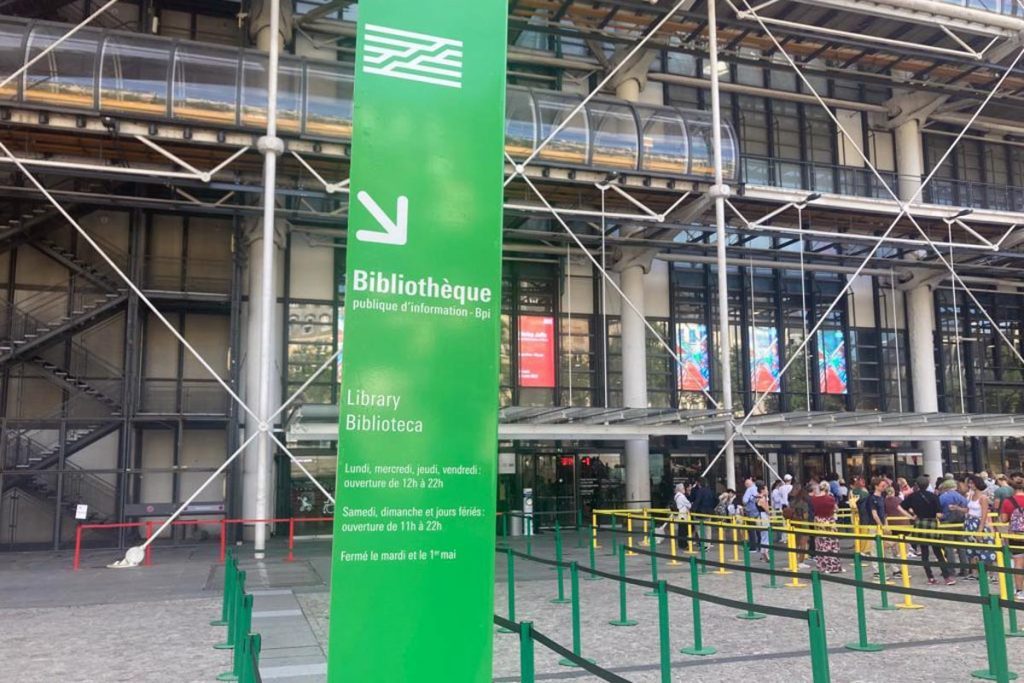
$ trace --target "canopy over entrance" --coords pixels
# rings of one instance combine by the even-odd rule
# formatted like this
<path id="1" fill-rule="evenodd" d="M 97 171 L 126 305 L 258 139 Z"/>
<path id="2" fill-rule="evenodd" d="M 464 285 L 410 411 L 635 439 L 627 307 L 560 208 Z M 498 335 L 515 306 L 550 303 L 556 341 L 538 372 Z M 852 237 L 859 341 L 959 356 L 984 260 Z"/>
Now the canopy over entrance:
<path id="1" fill-rule="evenodd" d="M 751 441 L 776 442 L 958 440 L 969 437 L 1024 437 L 1024 415 L 1000 414 L 893 413 L 863 411 L 859 412 L 802 412 L 774 413 L 751 417 L 742 430 Z M 663 436 L 682 436 L 694 441 L 722 441 L 729 415 L 715 410 L 685 411 L 663 408 L 524 407 L 511 406 L 499 410 L 499 438 L 507 440 L 569 440 L 610 441 Z M 338 407 L 324 405 L 305 405 L 295 412 L 286 425 L 289 442 L 319 442 L 336 440 L 338 431 Z"/>

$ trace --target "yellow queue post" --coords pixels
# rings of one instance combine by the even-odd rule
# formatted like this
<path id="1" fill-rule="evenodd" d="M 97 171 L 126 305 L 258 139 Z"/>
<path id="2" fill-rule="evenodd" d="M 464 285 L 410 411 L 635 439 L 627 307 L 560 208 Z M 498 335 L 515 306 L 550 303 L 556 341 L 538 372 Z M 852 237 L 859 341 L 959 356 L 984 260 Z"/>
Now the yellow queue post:
<path id="1" fill-rule="evenodd" d="M 597 529 L 598 525 L 598 515 L 595 510 L 592 514 L 592 528 L 591 532 L 592 538 L 592 546 L 594 549 L 598 549 L 601 547 L 598 543 L 598 533 Z"/>
<path id="2" fill-rule="evenodd" d="M 726 561 L 725 556 L 725 551 L 724 534 L 725 530 L 723 526 L 718 526 L 718 540 L 719 546 L 718 551 L 719 563 L 724 565 Z M 722 565 L 715 573 L 721 575 L 733 573 L 727 569 Z"/>
<path id="3" fill-rule="evenodd" d="M 795 574 L 798 572 L 796 546 L 796 534 L 795 536 L 793 525 L 787 520 L 785 527 L 786 531 L 788 555 L 788 567 L 789 571 Z M 794 575 L 789 583 L 785 584 L 786 587 L 795 588 L 801 588 L 807 585 L 800 582 L 798 577 Z"/>
<path id="4" fill-rule="evenodd" d="M 633 546 L 633 516 L 626 512 L 627 528 L 627 556 L 634 556 L 637 554 L 632 550 Z"/>
<path id="5" fill-rule="evenodd" d="M 907 547 L 906 541 L 904 536 L 904 540 L 901 540 L 898 545 L 901 562 L 900 569 L 902 584 L 904 588 L 909 589 L 911 586 L 909 571 L 909 567 L 906 562 L 908 558 Z M 901 609 L 923 609 L 924 605 L 914 603 L 910 594 L 904 594 L 904 602 L 896 606 Z"/>
<path id="6" fill-rule="evenodd" d="M 999 585 L 1000 599 L 1006 601 L 1010 599 L 1009 595 L 1008 586 L 1011 583 L 1012 575 L 1006 572 L 999 572 Z M 1001 569 L 1006 569 L 1004 556 L 1001 550 L 1003 546 L 1001 535 L 998 533 L 995 534 L 996 558 L 996 564 Z"/>
<path id="7" fill-rule="evenodd" d="M 733 562 L 740 562 L 739 551 L 739 531 L 737 527 L 733 526 L 732 529 L 732 536 L 733 544 L 732 548 Z"/>
<path id="8" fill-rule="evenodd" d="M 677 565 L 681 564 L 677 559 L 677 548 L 676 529 L 677 525 L 670 518 L 668 525 L 670 541 L 670 553 L 672 557 L 669 563 L 671 565 Z"/>

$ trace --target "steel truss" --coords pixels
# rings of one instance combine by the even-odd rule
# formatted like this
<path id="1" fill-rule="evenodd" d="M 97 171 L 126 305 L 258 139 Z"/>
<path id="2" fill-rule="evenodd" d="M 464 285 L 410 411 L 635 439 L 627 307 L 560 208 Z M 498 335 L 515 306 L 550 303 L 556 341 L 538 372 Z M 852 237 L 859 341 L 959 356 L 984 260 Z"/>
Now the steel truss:
<path id="1" fill-rule="evenodd" d="M 261 452 L 260 465 L 262 475 L 267 464 L 265 456 L 271 443 L 275 444 L 302 470 L 327 498 L 333 502 L 333 498 L 317 481 L 272 430 L 272 423 L 321 374 L 336 361 L 337 354 L 328 359 L 304 384 L 275 410 L 271 409 L 269 388 L 270 384 L 269 368 L 264 368 L 261 373 L 259 406 L 255 409 L 242 400 L 162 314 L 154 304 L 117 265 L 103 249 L 66 210 L 59 201 L 37 178 L 27 166 L 31 165 L 43 165 L 28 159 L 22 159 L 13 154 L 7 146 L 0 142 L 0 150 L 6 158 L 6 162 L 14 165 L 92 248 L 98 253 L 150 311 L 200 364 L 231 398 L 235 405 L 259 424 L 258 431 L 251 434 L 163 525 L 154 535 L 141 546 L 130 549 L 123 560 L 116 566 L 135 566 L 144 558 L 144 549 L 158 537 L 204 489 L 253 443 L 258 443 Z M 897 204 L 899 212 L 883 233 L 874 242 L 859 266 L 853 272 L 840 292 L 810 329 L 799 347 L 794 351 L 780 373 L 780 378 L 786 373 L 849 290 L 856 278 L 863 273 L 880 248 L 889 241 L 894 230 L 902 219 L 908 219 L 920 235 L 922 243 L 932 249 L 938 259 L 947 269 L 960 290 L 969 297 L 1011 348 L 1018 360 L 1024 363 L 1024 358 L 980 303 L 970 288 L 964 283 L 952 259 L 947 260 L 939 247 L 944 246 L 966 249 L 981 249 L 998 252 L 1005 236 L 996 243 L 986 239 L 958 219 L 948 222 L 950 229 L 954 223 L 982 242 L 972 243 L 953 243 L 952 238 L 946 243 L 937 242 L 931 238 L 916 219 L 911 207 L 934 176 L 937 169 L 932 170 L 918 188 L 913 198 L 908 202 L 902 202 L 857 144 L 855 140 L 836 118 L 792 57 L 787 52 L 784 46 L 769 29 L 768 22 L 745 0 L 741 0 L 746 8 L 741 18 L 754 20 L 822 107 L 827 111 L 841 132 L 864 160 L 868 167 Z M 623 303 L 643 318 L 642 312 L 623 293 L 606 269 L 605 264 L 597 259 L 569 226 L 560 210 L 556 209 L 540 190 L 528 172 L 528 168 L 538 155 L 579 112 L 635 55 L 639 53 L 690 0 L 680 0 L 646 31 L 642 37 L 634 44 L 624 59 L 618 61 L 597 86 L 555 130 L 522 161 L 509 158 L 513 170 L 505 182 L 506 188 L 514 181 L 521 180 L 576 245 L 600 272 L 604 283 L 611 286 L 622 297 Z M 755 427 L 763 422 L 770 422 L 770 416 L 757 415 L 770 392 L 762 393 L 744 417 L 738 421 L 730 406 L 728 396 L 722 405 L 705 390 L 705 394 L 711 404 L 726 411 L 721 423 L 725 442 L 706 470 L 705 474 L 730 447 L 737 438 L 742 439 L 767 465 L 767 461 L 757 449 L 752 440 L 761 438 Z M 262 140 L 261 149 L 265 156 L 265 182 L 264 229 L 271 232 L 269 237 L 264 237 L 264 263 L 269 252 L 271 260 L 273 245 L 272 232 L 275 215 L 274 202 L 277 189 L 274 170 L 278 154 L 282 151 L 276 136 L 275 117 L 271 109 L 268 115 L 268 129 L 266 137 Z M 684 194 L 670 205 L 670 209 L 660 212 L 650 207 L 646 203 L 618 187 L 607 183 L 594 185 L 601 192 L 602 200 L 610 188 L 635 209 L 639 209 L 639 214 L 625 214 L 618 220 L 663 224 L 671 213 L 688 197 Z M 712 192 L 717 205 L 718 227 L 718 261 L 719 273 L 725 275 L 728 245 L 724 239 L 724 209 L 729 192 L 722 182 L 722 165 L 719 147 L 715 160 L 716 182 Z M 139 138 L 140 142 L 153 149 L 186 170 L 176 173 L 184 179 L 209 183 L 215 173 L 245 153 L 245 148 L 238 150 L 219 166 L 210 171 L 201 171 L 146 138 Z M 1009 66 L 1002 71 L 1002 75 L 941 159 L 947 158 L 975 121 L 1014 71 L 1024 54 L 1023 48 Z M 98 9 L 84 22 L 74 28 L 0 83 L 0 87 L 9 82 L 118 1 L 111 0 Z M 297 154 L 293 155 L 321 183 L 328 194 L 347 192 L 347 181 L 328 182 Z M 673 347 L 645 320 L 648 328 L 675 359 L 679 360 Z M 728 310 L 720 305 L 723 315 L 720 327 L 721 339 L 728 339 Z M 273 0 L 271 32 L 276 37 L 277 0 Z M 751 223 L 744 218 L 745 227 L 756 229 L 766 229 L 770 227 L 763 221 Z M 720 86 L 716 77 L 712 79 L 713 100 L 717 102 Z M 715 26 L 714 7 L 708 17 L 710 34 L 714 36 Z M 717 46 L 712 38 L 711 45 L 711 61 L 715 61 L 718 53 Z M 276 86 L 276 69 L 271 69 L 271 94 Z M 186 192 L 186 199 L 193 203 L 204 204 L 194 197 L 188 197 Z M 276 59 L 276 49 L 271 49 L 271 65 Z M 263 295 L 264 300 L 269 289 L 272 298 L 273 290 L 265 285 Z M 603 223 L 608 217 L 603 207 L 600 216 Z M 272 93 L 269 99 L 272 107 L 277 101 Z M 978 58 L 986 51 L 987 47 L 973 56 Z M 727 362 L 722 369 L 727 376 L 729 370 Z M 257 552 L 262 552 L 262 545 L 257 542 Z M 720 286 L 720 295 L 726 295 L 724 287 Z M 807 234 L 801 229 L 797 229 L 797 235 Z M 517 210 L 527 210 L 521 206 L 511 207 Z M 269 325 L 265 325 L 265 333 L 269 335 Z M 266 505 L 264 488 L 262 504 Z M 718 107 L 714 108 L 714 115 L 718 115 Z M 716 125 L 713 130 L 717 132 L 721 129 Z M 834 418 L 841 423 L 843 418 Z M 267 364 L 273 359 L 266 358 Z M 272 272 L 271 267 L 264 272 Z"/>

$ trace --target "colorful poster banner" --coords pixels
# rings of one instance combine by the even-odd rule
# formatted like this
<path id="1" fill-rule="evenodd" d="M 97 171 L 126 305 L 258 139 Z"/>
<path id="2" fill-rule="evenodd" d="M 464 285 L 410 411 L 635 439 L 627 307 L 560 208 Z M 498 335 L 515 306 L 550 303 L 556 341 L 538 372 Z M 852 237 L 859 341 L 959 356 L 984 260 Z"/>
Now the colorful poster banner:
<path id="1" fill-rule="evenodd" d="M 554 318 L 549 316 L 520 316 L 518 348 L 519 364 L 519 386 L 530 388 L 555 388 L 555 363 Z"/>
<path id="2" fill-rule="evenodd" d="M 710 365 L 708 351 L 708 337 L 706 325 L 698 323 L 676 323 L 676 353 L 679 358 L 677 384 L 679 391 L 707 391 L 710 387 Z"/>
<path id="3" fill-rule="evenodd" d="M 503 140 L 506 75 L 507 4 L 474 0 L 362 0 L 359 4 L 347 252 L 344 351 L 329 624 L 328 679 L 331 683 L 428 681 L 489 682 L 492 676 L 497 415 L 503 186 Z"/>
<path id="4" fill-rule="evenodd" d="M 817 333 L 819 380 L 820 392 L 824 394 L 838 394 L 845 395 L 848 391 L 848 376 L 845 340 L 842 330 L 821 330 Z"/>
<path id="5" fill-rule="evenodd" d="M 750 328 L 751 380 L 752 391 L 759 393 L 780 393 L 780 359 L 777 328 L 769 326 L 756 326 Z"/>

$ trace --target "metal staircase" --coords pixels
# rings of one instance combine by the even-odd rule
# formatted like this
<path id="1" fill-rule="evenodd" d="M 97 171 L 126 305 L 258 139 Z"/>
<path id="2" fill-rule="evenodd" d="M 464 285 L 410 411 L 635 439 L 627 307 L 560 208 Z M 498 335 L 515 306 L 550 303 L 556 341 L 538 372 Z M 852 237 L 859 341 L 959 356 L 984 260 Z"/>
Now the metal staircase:
<path id="1" fill-rule="evenodd" d="M 35 427 L 25 428 L 9 425 L 3 434 L 3 461 L 5 471 L 31 470 L 35 471 L 48 469 L 57 464 L 60 456 L 61 443 L 59 427 L 47 429 Z M 80 450 L 117 430 L 120 425 L 120 421 L 102 420 L 68 421 L 63 442 L 65 448 L 65 458 L 69 457 Z"/>
<path id="2" fill-rule="evenodd" d="M 118 309 L 127 297 L 126 288 L 105 292 L 87 292 L 73 295 L 70 305 L 65 291 L 45 291 L 12 305 L 7 302 L 0 302 L 0 365 L 15 360 L 28 360 L 37 356 L 40 350 L 64 337 L 110 315 Z"/>
<path id="3" fill-rule="evenodd" d="M 70 463 L 65 463 L 64 478 L 62 489 L 58 489 L 56 479 L 51 472 L 40 472 L 32 476 L 23 476 L 4 481 L 3 493 L 16 489 L 39 500 L 47 501 L 52 504 L 60 498 L 60 508 L 64 514 L 74 517 L 78 503 L 88 505 L 87 522 L 98 523 L 109 521 L 115 518 L 117 490 L 115 486 L 101 477 Z"/>
<path id="4" fill-rule="evenodd" d="M 120 416 L 122 411 L 121 396 L 122 386 L 119 378 L 120 370 L 111 365 L 81 344 L 70 340 L 68 369 L 61 364 L 38 354 L 28 359 L 29 363 L 44 371 L 45 376 L 59 386 L 97 401 L 107 407 L 113 416 Z"/>
<path id="5" fill-rule="evenodd" d="M 60 213 L 52 207 L 36 205 L 8 218 L 0 226 L 0 241 L 10 240 L 53 218 Z"/>
<path id="6" fill-rule="evenodd" d="M 84 277 L 102 288 L 110 290 L 116 290 L 123 284 L 115 279 L 116 275 L 107 272 L 96 265 L 81 258 L 72 251 L 64 247 L 48 237 L 41 236 L 32 240 L 31 244 L 37 249 L 79 275 Z M 105 250 L 110 251 L 114 250 L 108 245 L 104 245 Z M 123 256 L 123 253 L 116 253 L 112 256 Z"/>

